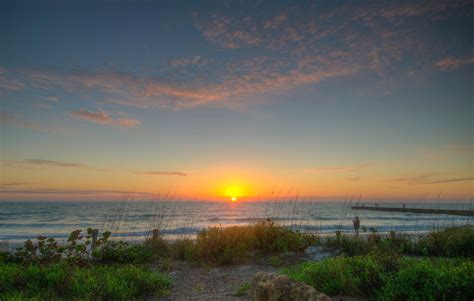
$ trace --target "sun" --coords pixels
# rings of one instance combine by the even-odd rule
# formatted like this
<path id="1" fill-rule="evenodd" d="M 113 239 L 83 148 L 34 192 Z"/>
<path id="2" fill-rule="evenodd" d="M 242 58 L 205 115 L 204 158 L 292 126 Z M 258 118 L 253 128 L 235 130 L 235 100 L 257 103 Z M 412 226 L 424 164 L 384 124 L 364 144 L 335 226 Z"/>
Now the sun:
<path id="1" fill-rule="evenodd" d="M 238 201 L 237 200 L 237 197 L 231 197 L 231 201 L 234 202 Z"/>

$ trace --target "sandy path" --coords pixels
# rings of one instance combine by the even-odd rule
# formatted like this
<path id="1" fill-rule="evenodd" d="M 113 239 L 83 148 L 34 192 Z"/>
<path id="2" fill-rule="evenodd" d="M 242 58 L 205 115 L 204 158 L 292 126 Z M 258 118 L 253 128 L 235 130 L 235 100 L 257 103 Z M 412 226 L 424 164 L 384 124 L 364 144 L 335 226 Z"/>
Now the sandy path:
<path id="1" fill-rule="evenodd" d="M 159 299 L 162 300 L 249 300 L 248 296 L 236 297 L 236 292 L 239 287 L 246 282 L 251 280 L 258 271 L 275 272 L 279 268 L 250 264 L 246 265 L 224 266 L 211 268 L 207 268 L 200 266 L 194 266 L 185 262 L 175 262 L 173 265 L 173 270 L 170 274 L 173 283 L 170 297 Z"/>
<path id="2" fill-rule="evenodd" d="M 169 275 L 172 280 L 172 288 L 170 296 L 159 300 L 207 300 L 250 300 L 249 296 L 236 296 L 237 289 L 246 282 L 250 282 L 258 271 L 270 272 L 275 272 L 282 268 L 268 265 L 262 265 L 254 263 L 239 265 L 208 267 L 208 268 L 182 261 L 175 261 Z M 321 260 L 327 257 L 335 255 L 334 253 L 321 250 L 319 247 L 310 247 L 303 253 L 288 253 L 280 257 L 282 266 L 286 266 L 294 264 L 298 262 L 309 260 Z"/>

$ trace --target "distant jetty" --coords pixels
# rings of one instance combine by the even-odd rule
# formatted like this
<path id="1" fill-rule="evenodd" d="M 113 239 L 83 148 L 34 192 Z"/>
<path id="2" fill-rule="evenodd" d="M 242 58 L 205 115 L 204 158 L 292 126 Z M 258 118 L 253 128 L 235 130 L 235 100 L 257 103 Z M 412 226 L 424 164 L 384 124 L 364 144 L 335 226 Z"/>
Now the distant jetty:
<path id="1" fill-rule="evenodd" d="M 440 209 L 433 209 L 411 208 L 402 208 L 390 207 L 368 206 L 352 206 L 351 208 L 354 210 L 361 210 L 380 211 L 397 212 L 414 213 L 437 214 L 444 214 L 462 216 L 474 216 L 474 210 L 462 210 Z"/>

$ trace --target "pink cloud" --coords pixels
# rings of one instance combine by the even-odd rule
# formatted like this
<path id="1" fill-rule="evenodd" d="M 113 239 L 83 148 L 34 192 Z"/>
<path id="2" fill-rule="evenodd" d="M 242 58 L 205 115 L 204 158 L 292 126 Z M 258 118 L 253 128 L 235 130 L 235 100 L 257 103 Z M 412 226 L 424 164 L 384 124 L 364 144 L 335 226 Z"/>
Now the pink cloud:
<path id="1" fill-rule="evenodd" d="M 85 109 L 81 109 L 76 111 L 71 112 L 71 115 L 83 120 L 91 122 L 96 123 L 113 126 L 136 127 L 142 123 L 138 120 L 130 118 L 117 118 L 115 119 L 107 113 L 103 111 L 99 111 L 95 112 L 86 110 Z"/>
<path id="2" fill-rule="evenodd" d="M 457 58 L 449 57 L 440 60 L 436 62 L 435 66 L 442 70 L 453 70 L 465 65 L 474 64 L 474 57 L 466 58 Z"/>
<path id="3" fill-rule="evenodd" d="M 98 90 L 105 95 L 103 101 L 144 108 L 153 107 L 163 107 L 177 109 L 213 104 L 235 107 L 251 103 L 261 94 L 277 93 L 306 85 L 317 84 L 325 80 L 356 75 L 367 71 L 376 73 L 380 77 L 391 76 L 394 67 L 407 56 L 412 56 L 420 65 L 427 64 L 432 65 L 433 57 L 428 56 L 420 37 L 423 33 L 420 28 L 404 28 L 399 21 L 428 14 L 440 13 L 452 7 L 464 6 L 466 2 L 457 2 L 453 4 L 447 2 L 405 3 L 390 6 L 376 3 L 360 7 L 349 4 L 339 6 L 337 10 L 322 9 L 316 5 L 279 10 L 265 18 L 239 17 L 214 14 L 195 16 L 195 25 L 205 39 L 219 47 L 235 49 L 248 48 L 259 48 L 259 56 L 242 56 L 210 66 L 207 59 L 199 55 L 179 58 L 170 62 L 161 70 L 162 76 L 138 76 L 121 72 L 60 72 L 41 70 L 18 70 L 16 74 L 24 80 L 19 84 L 48 90 L 65 89 L 81 93 L 85 90 Z M 93 122 L 111 125 L 135 126 L 140 123 L 129 118 L 118 121 L 110 113 L 81 110 L 72 113 L 77 117 Z M 448 69 L 472 61 L 450 59 L 439 63 L 438 67 Z M 0 87 L 2 77 L 10 81 L 5 68 L 0 70 Z M 180 71 L 192 69 L 193 73 Z M 203 65 L 207 68 L 192 68 Z"/>

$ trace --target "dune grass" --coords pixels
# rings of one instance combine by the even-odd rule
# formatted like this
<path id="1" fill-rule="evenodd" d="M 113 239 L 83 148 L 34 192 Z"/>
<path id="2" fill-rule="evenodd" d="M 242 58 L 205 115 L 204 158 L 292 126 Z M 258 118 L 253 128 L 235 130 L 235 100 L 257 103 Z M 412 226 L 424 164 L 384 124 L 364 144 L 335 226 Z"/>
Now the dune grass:
<path id="1" fill-rule="evenodd" d="M 199 232 L 195 240 L 182 240 L 170 245 L 170 249 L 174 251 L 178 259 L 182 259 L 213 264 L 231 264 L 243 262 L 254 256 L 282 253 L 292 251 L 302 251 L 308 247 L 312 240 L 310 236 L 299 233 L 280 226 L 274 225 L 270 220 L 256 224 L 247 226 L 217 227 L 210 227 Z"/>
<path id="2" fill-rule="evenodd" d="M 474 262 L 470 260 L 451 259 L 405 258 L 380 253 L 361 256 L 329 258 L 319 262 L 308 262 L 286 269 L 281 272 L 295 280 L 304 282 L 329 295 L 345 295 L 365 297 L 374 300 L 384 300 L 388 301 L 403 300 L 471 300 L 474 295 Z"/>
<path id="3" fill-rule="evenodd" d="M 334 236 L 319 240 L 320 244 L 329 248 L 342 250 L 345 254 L 350 256 L 361 255 L 376 251 L 384 251 L 410 255 L 425 256 L 460 257 L 465 257 L 474 258 L 474 227 L 470 226 L 464 226 L 460 227 L 453 227 L 435 231 L 432 232 L 423 237 L 416 239 L 407 235 L 397 234 L 393 232 L 388 235 L 382 235 L 374 232 L 365 237 L 356 237 L 352 235 L 343 235 L 339 233 Z"/>

